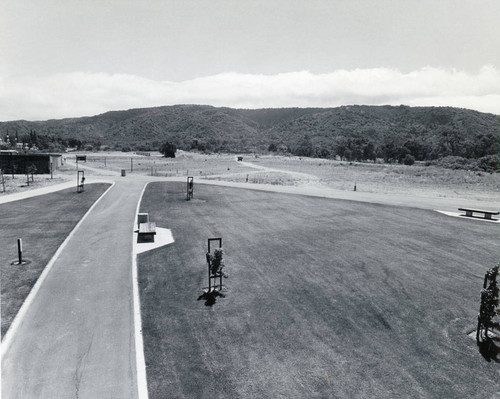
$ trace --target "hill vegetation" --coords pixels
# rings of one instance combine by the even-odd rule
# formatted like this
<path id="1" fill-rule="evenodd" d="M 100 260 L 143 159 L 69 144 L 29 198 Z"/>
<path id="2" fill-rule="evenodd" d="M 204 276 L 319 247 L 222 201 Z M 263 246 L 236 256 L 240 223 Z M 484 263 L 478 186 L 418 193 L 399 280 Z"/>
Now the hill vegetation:
<path id="1" fill-rule="evenodd" d="M 487 170 L 496 169 L 500 123 L 499 116 L 465 109 L 446 107 L 369 106 L 345 106 L 334 108 L 303 108 L 259 109 L 255 110 L 222 108 L 199 105 L 178 105 L 108 112 L 97 116 L 43 121 L 13 121 L 0 123 L 0 136 L 3 140 L 24 142 L 43 150 L 61 150 L 67 147 L 94 149 L 105 148 L 142 151 L 157 150 L 167 141 L 180 149 L 216 152 L 263 152 L 267 151 L 328 158 L 340 157 L 349 161 L 363 161 L 381 158 L 385 161 L 411 164 L 416 161 L 431 161 L 452 167 L 479 168 Z"/>

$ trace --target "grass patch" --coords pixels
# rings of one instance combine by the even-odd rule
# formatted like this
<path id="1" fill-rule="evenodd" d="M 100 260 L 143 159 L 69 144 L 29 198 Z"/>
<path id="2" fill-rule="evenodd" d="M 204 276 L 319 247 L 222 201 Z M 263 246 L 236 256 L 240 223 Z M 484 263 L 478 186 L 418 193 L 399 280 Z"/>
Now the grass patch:
<path id="1" fill-rule="evenodd" d="M 1 290 L 1 332 L 3 337 L 25 299 L 46 265 L 61 244 L 74 227 L 91 206 L 109 186 L 109 184 L 87 184 L 85 188 L 85 193 L 77 194 L 73 188 L 0 205 L 1 222 L 0 227 L 0 268 L 2 285 Z M 23 238 L 23 258 L 30 260 L 29 264 L 20 266 L 11 264 L 12 260 L 17 260 L 17 238 Z"/>
<path id="2" fill-rule="evenodd" d="M 151 398 L 211 397 L 227 398 L 248 397 L 356 397 L 360 398 L 441 397 L 487 397 L 497 390 L 498 364 L 486 362 L 467 333 L 475 328 L 484 271 L 498 261 L 500 246 L 498 227 L 493 224 L 447 217 L 432 211 L 202 185 L 197 186 L 196 201 L 184 201 L 185 184 L 155 183 L 148 186 L 141 205 L 141 212 L 148 212 L 158 226 L 170 228 L 176 241 L 171 245 L 138 255 L 139 275 L 148 384 Z M 228 289 L 211 307 L 199 299 L 207 282 L 205 254 L 208 237 L 223 237 Z"/>

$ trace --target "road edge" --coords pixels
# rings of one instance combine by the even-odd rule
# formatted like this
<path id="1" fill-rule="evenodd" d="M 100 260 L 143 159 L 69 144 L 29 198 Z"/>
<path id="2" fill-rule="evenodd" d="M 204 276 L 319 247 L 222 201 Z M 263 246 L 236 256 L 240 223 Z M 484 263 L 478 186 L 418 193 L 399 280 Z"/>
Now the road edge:
<path id="1" fill-rule="evenodd" d="M 132 275 L 133 297 L 134 327 L 136 362 L 136 374 L 138 399 L 148 399 L 148 391 L 143 341 L 142 330 L 142 324 L 141 309 L 139 291 L 139 286 L 137 262 L 137 255 L 134 244 L 135 234 L 132 234 Z M 147 182 L 144 186 L 139 198 L 137 205 L 132 228 L 134 231 L 135 227 L 137 214 L 139 213 L 141 203 L 145 191 L 150 182 Z"/>

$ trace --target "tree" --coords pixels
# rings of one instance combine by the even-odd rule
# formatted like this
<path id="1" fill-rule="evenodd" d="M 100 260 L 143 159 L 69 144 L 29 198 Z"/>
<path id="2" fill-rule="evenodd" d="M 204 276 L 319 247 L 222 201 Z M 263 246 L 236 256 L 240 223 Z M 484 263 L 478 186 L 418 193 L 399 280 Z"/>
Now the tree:
<path id="1" fill-rule="evenodd" d="M 294 153 L 293 151 L 294 155 L 301 156 L 309 157 L 313 155 L 313 148 L 312 143 L 308 135 L 305 135 L 299 142 L 296 147 Z"/>
<path id="2" fill-rule="evenodd" d="M 375 161 L 376 159 L 375 151 L 375 147 L 373 143 L 370 140 L 365 146 L 363 149 L 363 159 L 366 160 L 371 160 Z"/>
<path id="3" fill-rule="evenodd" d="M 163 157 L 175 158 L 176 147 L 174 144 L 170 143 L 167 140 L 161 147 L 159 151 L 165 156 Z"/>

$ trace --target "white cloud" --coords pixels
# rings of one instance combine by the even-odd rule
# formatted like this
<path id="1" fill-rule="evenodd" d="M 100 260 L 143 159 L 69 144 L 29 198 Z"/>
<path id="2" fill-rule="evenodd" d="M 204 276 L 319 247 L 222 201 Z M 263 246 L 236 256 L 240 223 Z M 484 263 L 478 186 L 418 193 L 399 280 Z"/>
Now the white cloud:
<path id="1" fill-rule="evenodd" d="M 179 104 L 205 104 L 243 108 L 280 107 L 331 107 L 351 104 L 432 106 L 453 106 L 500 114 L 500 73 L 494 66 L 484 66 L 475 75 L 461 71 L 428 67 L 408 73 L 388 68 L 340 70 L 324 74 L 313 74 L 307 71 L 286 73 L 274 75 L 254 75 L 235 73 L 226 73 L 180 82 L 159 82 L 132 75 L 78 72 L 54 75 L 40 78 L 28 77 L 11 77 L 0 78 L 0 121 L 19 119 L 38 120 L 99 114 L 111 110 Z"/>

